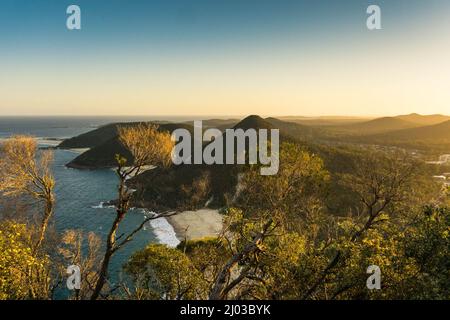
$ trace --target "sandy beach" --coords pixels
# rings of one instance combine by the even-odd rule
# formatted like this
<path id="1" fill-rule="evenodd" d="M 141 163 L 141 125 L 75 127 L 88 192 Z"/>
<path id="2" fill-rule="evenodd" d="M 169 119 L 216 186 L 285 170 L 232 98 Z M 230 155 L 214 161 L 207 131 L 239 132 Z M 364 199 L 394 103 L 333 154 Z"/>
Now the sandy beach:
<path id="1" fill-rule="evenodd" d="M 195 211 L 185 211 L 173 216 L 167 218 L 167 219 L 174 229 L 178 239 L 182 241 L 186 239 L 190 240 L 216 236 L 220 233 L 222 228 L 223 217 L 217 210 L 209 209 L 202 209 Z"/>

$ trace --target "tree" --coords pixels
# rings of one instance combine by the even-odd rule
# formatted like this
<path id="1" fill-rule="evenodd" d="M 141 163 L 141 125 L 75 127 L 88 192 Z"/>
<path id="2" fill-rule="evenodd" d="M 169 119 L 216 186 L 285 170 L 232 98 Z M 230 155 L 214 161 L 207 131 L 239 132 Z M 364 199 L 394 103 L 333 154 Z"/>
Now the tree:
<path id="1" fill-rule="evenodd" d="M 169 215 L 165 213 L 155 215 L 147 218 L 133 231 L 127 235 L 116 236 L 120 223 L 124 218 L 129 209 L 132 193 L 126 186 L 126 181 L 129 177 L 139 174 L 145 166 L 168 166 L 171 160 L 171 154 L 174 144 L 169 133 L 158 131 L 158 127 L 154 125 L 140 124 L 136 126 L 119 128 L 119 140 L 131 153 L 134 159 L 132 163 L 127 166 L 127 160 L 119 155 L 116 155 L 117 165 L 116 173 L 119 179 L 118 192 L 118 199 L 116 205 L 116 215 L 107 237 L 106 244 L 106 248 L 99 273 L 99 276 L 90 299 L 95 300 L 99 297 L 107 279 L 108 267 L 112 256 L 124 245 L 130 241 L 135 234 L 141 230 L 148 221 Z"/>
<path id="2" fill-rule="evenodd" d="M 449 264 L 450 258 L 450 239 L 449 235 L 450 215 L 448 208 L 428 206 L 419 210 L 418 214 L 409 216 L 408 220 L 401 224 L 389 220 L 375 228 L 369 229 L 357 243 L 349 240 L 354 228 L 350 223 L 341 224 L 342 236 L 335 244 L 345 257 L 329 276 L 326 286 L 329 299 L 448 299 L 450 294 L 448 286 L 450 282 Z M 380 268 L 382 277 L 381 290 L 368 290 L 366 286 L 367 267 L 371 265 L 376 265 Z"/>
<path id="3" fill-rule="evenodd" d="M 211 288 L 221 268 L 230 257 L 230 252 L 226 249 L 226 244 L 221 238 L 213 237 L 208 237 L 206 238 L 183 241 L 177 246 L 177 249 L 183 252 L 190 259 L 197 270 L 201 273 L 204 280 L 208 283 L 208 287 Z"/>
<path id="4" fill-rule="evenodd" d="M 75 265 L 79 267 L 82 273 L 81 289 L 75 291 L 75 298 L 76 300 L 88 298 L 91 295 L 94 288 L 93 286 L 98 279 L 98 266 L 101 262 L 99 253 L 100 249 L 101 240 L 97 235 L 92 232 L 89 232 L 86 237 L 81 230 L 66 230 L 62 236 L 61 242 L 58 247 L 58 251 L 62 255 L 64 262 L 61 266 L 61 270 L 62 278 L 66 277 L 66 267 L 70 265 Z"/>
<path id="5" fill-rule="evenodd" d="M 219 269 L 209 294 L 209 300 L 226 300 L 234 291 L 234 297 L 237 298 L 246 294 L 245 287 L 251 287 L 248 281 L 255 282 L 264 281 L 259 275 L 261 256 L 267 253 L 265 244 L 268 238 L 274 236 L 275 231 L 279 226 L 276 217 L 264 216 L 251 219 L 244 217 L 242 211 L 235 209 L 228 210 L 228 217 L 220 238 L 226 245 L 229 257 Z"/>
<path id="6" fill-rule="evenodd" d="M 38 152 L 36 140 L 28 136 L 14 136 L 4 142 L 1 149 L 0 170 L 0 192 L 7 196 L 25 194 L 37 200 L 45 206 L 41 218 L 41 223 L 36 241 L 33 248 L 33 255 L 36 256 L 44 240 L 47 228 L 50 220 L 53 214 L 55 201 L 54 192 L 55 183 L 52 175 L 50 171 L 50 166 L 52 159 L 52 152 L 48 150 Z"/>
<path id="7" fill-rule="evenodd" d="M 248 215 L 267 213 L 282 213 L 286 227 L 293 228 L 299 230 L 303 227 L 307 227 L 322 212 L 323 206 L 323 202 L 329 179 L 329 173 L 325 170 L 322 159 L 316 155 L 312 154 L 308 152 L 298 145 L 293 143 L 282 143 L 280 150 L 280 167 L 277 175 L 267 176 L 261 176 L 256 168 L 251 168 L 246 172 L 241 180 L 241 191 L 236 206 L 240 208 Z"/>
<path id="8" fill-rule="evenodd" d="M 417 167 L 416 163 L 408 159 L 406 154 L 399 154 L 389 155 L 379 152 L 370 152 L 364 155 L 356 165 L 352 174 L 346 174 L 342 175 L 341 179 L 344 184 L 358 196 L 362 207 L 360 215 L 356 217 L 361 223 L 354 228 L 348 240 L 351 244 L 360 241 L 363 236 L 367 231 L 384 222 L 388 219 L 389 215 L 394 216 L 396 212 L 396 206 L 402 202 L 407 201 L 409 192 L 412 188 Z M 302 298 L 307 299 L 316 296 L 319 286 L 324 285 L 330 275 L 338 266 L 343 261 L 348 258 L 349 251 L 344 251 L 337 248 L 331 259 L 324 269 L 320 272 Z"/>
<path id="9" fill-rule="evenodd" d="M 133 254 L 131 258 L 124 267 L 124 270 L 131 275 L 134 285 L 134 292 L 128 291 L 129 297 L 136 299 L 158 299 L 171 300 L 204 299 L 207 297 L 207 282 L 202 278 L 201 274 L 186 255 L 182 251 L 159 244 L 151 244 L 144 249 Z"/>
<path id="10" fill-rule="evenodd" d="M 26 225 L 7 220 L 0 222 L 0 299 L 48 299 L 50 292 L 50 262 L 48 256 L 37 257 L 33 254 L 31 237 Z"/>
<path id="11" fill-rule="evenodd" d="M 219 300 L 232 298 L 237 299 L 248 297 L 254 289 L 263 281 L 264 275 L 261 268 L 263 256 L 271 254 L 267 249 L 265 243 L 275 236 L 274 232 L 279 225 L 273 220 L 266 217 L 259 219 L 251 219 L 245 218 L 240 210 L 234 209 L 229 209 L 221 237 L 183 242 L 174 250 L 161 245 L 150 245 L 145 249 L 135 254 L 125 266 L 127 273 L 131 274 L 135 287 L 134 292 L 127 291 L 132 298 L 162 299 L 185 299 L 190 298 Z"/>
<path id="12" fill-rule="evenodd" d="M 308 152 L 297 144 L 285 143 L 281 146 L 280 159 L 280 170 L 276 176 L 260 176 L 257 166 L 250 166 L 240 179 L 240 192 L 235 204 L 238 208 L 229 208 L 226 213 L 226 221 L 220 238 L 215 241 L 187 244 L 186 253 L 195 261 L 199 260 L 196 256 L 205 257 L 204 263 L 198 262 L 194 264 L 204 271 L 207 270 L 205 277 L 211 282 L 209 299 L 250 298 L 263 299 L 272 298 L 293 297 L 296 293 L 293 285 L 285 281 L 295 274 L 298 260 L 306 250 L 306 233 L 312 240 L 317 237 L 318 225 L 322 220 L 322 198 L 325 193 L 329 176 L 320 158 Z M 312 237 L 308 232 L 315 233 Z"/>
<path id="13" fill-rule="evenodd" d="M 182 242 L 178 247 L 179 253 L 170 252 L 147 254 L 152 263 L 134 269 L 133 277 L 152 284 L 171 283 L 168 279 L 184 279 L 187 271 L 180 267 L 180 261 L 189 266 L 209 299 L 422 299 L 447 299 L 449 295 L 449 210 L 445 208 L 417 206 L 425 199 L 415 191 L 417 181 L 423 181 L 417 175 L 418 165 L 399 154 L 374 154 L 368 153 L 356 163 L 351 174 L 341 175 L 341 183 L 357 195 L 360 203 L 358 214 L 345 217 L 332 216 L 320 208 L 306 211 L 311 199 L 322 199 L 322 186 L 310 194 L 306 187 L 316 181 L 325 185 L 328 175 L 321 165 L 320 160 L 294 146 L 289 156 L 283 156 L 278 178 L 253 175 L 252 167 L 241 180 L 243 186 L 238 203 L 242 208 L 228 208 L 225 212 L 224 228 L 219 238 Z M 374 264 L 382 269 L 382 290 L 367 290 L 367 267 Z M 176 297 L 173 282 L 169 290 L 164 290 L 155 295 L 139 295 L 151 298 L 161 298 L 161 292 L 172 292 L 170 296 Z M 167 274 L 153 272 L 150 265 L 167 270 L 171 277 L 166 278 Z M 158 265 L 161 255 L 165 264 Z"/>
<path id="14" fill-rule="evenodd" d="M 411 199 L 412 197 L 411 191 L 414 190 L 415 179 L 417 175 L 418 164 L 408 159 L 408 155 L 401 153 L 390 155 L 378 152 L 370 152 L 361 158 L 359 163 L 355 166 L 353 174 L 345 174 L 341 176 L 341 182 L 356 194 L 362 207 L 358 215 L 365 219 L 364 225 L 351 237 L 353 241 L 357 239 L 367 230 L 371 228 L 374 224 L 381 223 L 384 219 L 378 219 L 383 213 L 395 215 L 397 206 Z"/>

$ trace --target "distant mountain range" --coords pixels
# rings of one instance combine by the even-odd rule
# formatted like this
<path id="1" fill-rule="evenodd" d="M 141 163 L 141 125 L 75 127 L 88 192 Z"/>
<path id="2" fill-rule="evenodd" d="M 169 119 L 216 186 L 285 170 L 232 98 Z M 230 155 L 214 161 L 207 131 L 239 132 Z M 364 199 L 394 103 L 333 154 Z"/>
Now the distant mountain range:
<path id="1" fill-rule="evenodd" d="M 441 115 L 430 115 L 424 116 L 417 114 L 411 114 L 407 115 L 403 115 L 394 117 L 387 117 L 377 118 L 372 120 L 348 124 L 331 126 L 326 129 L 342 134 L 363 135 L 379 134 L 393 131 L 421 127 L 421 126 L 434 125 L 450 120 L 450 117 Z"/>
<path id="2" fill-rule="evenodd" d="M 334 116 L 307 117 L 291 116 L 284 116 L 280 117 L 275 117 L 280 120 L 285 121 L 296 123 L 308 126 L 322 127 L 351 124 L 354 123 L 360 123 L 374 119 L 371 117 L 356 117 Z"/>
<path id="3" fill-rule="evenodd" d="M 327 129 L 332 130 L 346 134 L 366 135 L 392 131 L 401 129 L 412 128 L 420 126 L 420 124 L 415 123 L 404 120 L 396 117 L 384 117 L 364 122 L 351 124 L 347 125 L 335 126 Z"/>
<path id="4" fill-rule="evenodd" d="M 445 122 L 450 120 L 450 116 L 440 115 L 441 114 L 429 115 L 422 115 L 415 113 L 411 113 L 413 114 L 397 116 L 396 118 L 410 122 L 422 125 L 424 126 L 429 125 L 433 125 Z"/>
<path id="5" fill-rule="evenodd" d="M 406 147 L 419 148 L 423 148 L 427 149 L 440 146 L 444 152 L 450 152 L 450 120 L 441 123 L 413 128 L 392 131 L 385 133 L 367 136 L 362 139 L 365 141 L 378 144 L 394 144 Z"/>
<path id="6" fill-rule="evenodd" d="M 322 118 L 329 122 L 327 126 L 319 125 L 306 125 L 298 122 L 296 117 L 287 117 L 283 120 L 271 117 L 264 119 L 255 115 L 249 116 L 240 121 L 236 119 L 225 120 L 219 119 L 204 120 L 202 125 L 206 128 L 215 127 L 224 130 L 232 127 L 246 129 L 250 128 L 261 129 L 279 128 L 282 138 L 306 142 L 328 141 L 338 141 L 346 143 L 360 142 L 365 143 L 392 145 L 401 145 L 416 148 L 427 148 L 439 145 L 445 147 L 450 144 L 450 117 L 442 115 L 421 115 L 415 113 L 407 115 L 402 115 L 394 117 L 385 117 L 354 123 L 341 123 L 343 118 Z M 136 125 L 136 123 L 116 123 L 103 126 L 94 130 L 66 140 L 59 145 L 60 148 L 91 148 L 67 165 L 71 167 L 86 168 L 111 167 L 115 165 L 114 155 L 118 153 L 131 160 L 131 156 L 118 140 L 118 127 Z M 178 127 L 193 131 L 192 123 L 160 123 L 160 129 L 171 132 Z M 329 124 L 335 120 L 335 125 Z"/>

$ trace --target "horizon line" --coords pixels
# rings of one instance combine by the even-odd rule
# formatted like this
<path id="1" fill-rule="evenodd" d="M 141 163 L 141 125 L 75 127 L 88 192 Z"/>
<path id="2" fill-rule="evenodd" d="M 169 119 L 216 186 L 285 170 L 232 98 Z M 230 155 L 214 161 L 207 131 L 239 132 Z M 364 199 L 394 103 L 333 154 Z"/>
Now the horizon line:
<path id="1" fill-rule="evenodd" d="M 212 119 L 210 117 L 221 118 L 226 118 L 230 119 L 247 117 L 253 115 L 257 115 L 263 118 L 267 118 L 271 117 L 278 118 L 294 117 L 310 119 L 319 118 L 370 118 L 393 117 L 417 114 L 421 116 L 450 116 L 450 115 L 438 113 L 426 114 L 412 112 L 410 113 L 405 113 L 392 115 L 386 114 L 359 115 L 357 114 L 332 114 L 312 115 L 292 114 L 282 115 L 249 113 L 238 115 L 210 114 L 199 114 L 163 115 L 127 114 L 96 114 L 92 115 L 86 114 L 44 114 L 40 115 L 30 114 L 0 114 L 0 118 L 15 117 L 33 118 L 46 117 L 71 117 L 75 118 L 77 117 L 81 118 L 94 117 L 152 117 L 158 118 L 171 117 L 186 117 L 190 118 L 199 117 Z"/>

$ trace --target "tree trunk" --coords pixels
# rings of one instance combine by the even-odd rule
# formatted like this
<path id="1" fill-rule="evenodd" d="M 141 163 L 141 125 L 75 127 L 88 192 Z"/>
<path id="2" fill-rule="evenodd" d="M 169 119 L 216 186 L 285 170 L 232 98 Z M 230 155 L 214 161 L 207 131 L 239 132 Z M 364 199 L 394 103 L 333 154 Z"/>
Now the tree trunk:
<path id="1" fill-rule="evenodd" d="M 46 200 L 44 215 L 41 226 L 38 239 L 35 245 L 33 252 L 33 256 L 36 256 L 42 244 L 45 237 L 46 232 L 48 225 L 48 224 L 53 213 L 53 204 L 54 202 L 51 195 L 49 195 Z"/>
<path id="2" fill-rule="evenodd" d="M 248 244 L 239 252 L 232 256 L 222 269 L 218 275 L 209 296 L 209 300 L 223 300 L 227 298 L 228 293 L 242 281 L 245 277 L 245 275 L 236 279 L 229 284 L 228 284 L 232 269 L 244 258 L 253 252 L 259 250 L 259 247 L 264 240 L 268 233 L 268 230 L 272 223 L 272 220 L 271 220 L 265 224 L 262 232 L 254 238 L 252 242 Z"/>
<path id="3" fill-rule="evenodd" d="M 107 245 L 105 253 L 97 281 L 96 285 L 90 299 L 95 301 L 99 296 L 102 290 L 107 279 L 108 269 L 111 258 L 114 252 L 114 248 L 116 233 L 120 222 L 125 214 L 122 212 L 118 212 L 107 238 Z"/>

